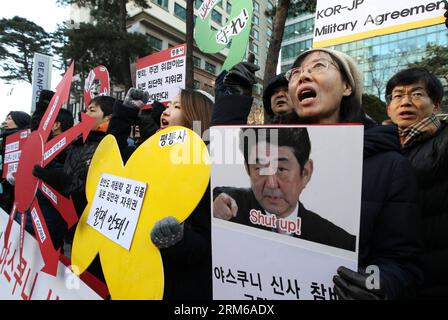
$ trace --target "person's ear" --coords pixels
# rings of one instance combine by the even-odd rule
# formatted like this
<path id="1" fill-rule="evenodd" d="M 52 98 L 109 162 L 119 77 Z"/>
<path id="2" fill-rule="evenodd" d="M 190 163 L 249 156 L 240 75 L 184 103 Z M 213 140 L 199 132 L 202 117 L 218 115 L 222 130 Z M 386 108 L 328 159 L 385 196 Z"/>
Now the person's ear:
<path id="1" fill-rule="evenodd" d="M 59 121 L 55 121 L 52 128 L 52 132 L 54 132 L 61 128 L 61 123 Z"/>
<path id="2" fill-rule="evenodd" d="M 439 112 L 441 107 L 441 104 L 439 103 L 434 103 L 433 113 L 434 112 Z"/>
<path id="3" fill-rule="evenodd" d="M 302 175 L 303 187 L 306 187 L 312 176 L 313 172 L 313 160 L 311 159 L 309 159 L 305 164 L 302 171 Z"/>
<path id="4" fill-rule="evenodd" d="M 110 114 L 108 115 L 103 118 L 104 120 L 102 121 L 106 122 L 109 122 L 111 120 L 112 116 L 112 114 Z"/>
<path id="5" fill-rule="evenodd" d="M 390 109 L 391 107 L 389 102 L 386 106 L 386 111 L 389 118 L 391 118 L 391 113 L 390 115 L 391 111 Z"/>
<path id="6" fill-rule="evenodd" d="M 343 95 L 344 96 L 350 96 L 352 94 L 353 90 L 352 91 L 352 86 L 346 82 L 344 82 Z"/>

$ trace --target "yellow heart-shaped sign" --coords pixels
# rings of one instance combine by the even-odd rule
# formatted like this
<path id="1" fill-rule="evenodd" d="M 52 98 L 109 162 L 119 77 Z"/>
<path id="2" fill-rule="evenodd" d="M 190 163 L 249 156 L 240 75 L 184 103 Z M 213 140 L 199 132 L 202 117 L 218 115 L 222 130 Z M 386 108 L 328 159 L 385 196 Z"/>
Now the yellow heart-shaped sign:
<path id="1" fill-rule="evenodd" d="M 84 272 L 99 252 L 99 254 L 104 274 L 112 299 L 163 299 L 163 266 L 160 252 L 150 239 L 150 233 L 156 221 L 172 215 L 181 223 L 192 213 L 206 191 L 210 175 L 210 165 L 208 151 L 202 139 L 195 132 L 183 127 L 170 127 L 158 132 L 136 149 L 124 167 L 115 138 L 110 135 L 104 138 L 98 147 L 91 162 L 87 178 L 86 193 L 88 203 L 78 223 L 72 247 L 72 264 L 77 267 L 79 273 Z M 141 209 L 140 215 L 129 251 L 111 240 L 86 223 L 87 221 L 101 176 L 106 173 L 112 175 L 146 183 L 146 190 Z"/>

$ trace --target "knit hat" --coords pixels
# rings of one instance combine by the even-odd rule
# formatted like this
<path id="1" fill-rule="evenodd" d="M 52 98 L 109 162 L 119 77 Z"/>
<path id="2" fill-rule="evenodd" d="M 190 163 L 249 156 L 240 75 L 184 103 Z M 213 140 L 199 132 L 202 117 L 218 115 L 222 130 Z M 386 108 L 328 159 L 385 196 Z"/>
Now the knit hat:
<path id="1" fill-rule="evenodd" d="M 308 55 L 313 52 L 319 51 L 328 53 L 342 68 L 343 74 L 345 74 L 352 89 L 352 94 L 356 99 L 359 104 L 361 104 L 363 88 L 363 76 L 356 63 L 351 57 L 346 54 L 342 52 L 331 49 L 323 48 L 319 48 L 315 49 L 312 49 L 304 52 L 297 57 L 293 64 L 293 68 L 299 66 L 301 61 Z"/>
<path id="2" fill-rule="evenodd" d="M 18 129 L 22 129 L 29 128 L 31 121 L 31 117 L 26 112 L 20 111 L 11 111 L 9 114 L 16 125 L 17 125 Z"/>
<path id="3" fill-rule="evenodd" d="M 283 72 L 282 74 L 277 75 L 269 81 L 269 82 L 263 93 L 263 104 L 267 114 L 273 116 L 274 114 L 271 104 L 271 98 L 275 89 L 279 87 L 284 87 L 288 88 L 288 82 L 285 77 Z"/>

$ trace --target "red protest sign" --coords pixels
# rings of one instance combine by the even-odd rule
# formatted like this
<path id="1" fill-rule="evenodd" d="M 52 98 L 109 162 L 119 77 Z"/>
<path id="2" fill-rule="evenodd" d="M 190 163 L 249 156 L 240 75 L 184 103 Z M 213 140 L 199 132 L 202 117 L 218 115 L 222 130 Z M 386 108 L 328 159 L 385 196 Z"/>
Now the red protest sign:
<path id="1" fill-rule="evenodd" d="M 155 100 L 162 103 L 166 103 L 172 100 L 185 86 L 186 43 L 178 46 L 167 49 L 145 57 L 138 60 L 136 66 L 136 84 L 137 88 L 147 91 L 150 96 L 148 104 L 152 104 Z"/>
<path id="2" fill-rule="evenodd" d="M 91 99 L 99 95 L 110 95 L 110 87 L 109 74 L 107 68 L 101 65 L 91 70 L 85 82 L 84 91 L 84 97 L 85 107 L 87 108 L 89 104 Z"/>
<path id="3" fill-rule="evenodd" d="M 33 170 L 36 165 L 45 166 L 81 134 L 86 139 L 94 120 L 82 113 L 82 121 L 62 134 L 47 141 L 54 123 L 61 107 L 68 101 L 74 68 L 74 64 L 72 63 L 59 85 L 41 121 L 38 129 L 30 134 L 23 145 L 18 162 L 16 176 L 14 206 L 5 231 L 4 244 L 8 243 L 10 232 L 13 222 L 13 217 L 17 212 L 23 215 L 29 210 L 30 211 L 35 232 L 39 237 L 39 246 L 45 265 L 42 271 L 55 276 L 57 272 L 57 264 L 59 253 L 54 247 L 43 215 L 36 198 L 36 193 L 39 188 L 50 200 L 69 226 L 75 225 L 77 218 L 71 198 L 66 198 L 50 187 L 42 183 L 38 178 L 33 175 Z M 12 152 L 17 148 L 17 144 L 11 144 L 8 150 Z M 22 225 L 26 221 L 22 219 Z M 23 242 L 20 247 L 23 248 Z"/>

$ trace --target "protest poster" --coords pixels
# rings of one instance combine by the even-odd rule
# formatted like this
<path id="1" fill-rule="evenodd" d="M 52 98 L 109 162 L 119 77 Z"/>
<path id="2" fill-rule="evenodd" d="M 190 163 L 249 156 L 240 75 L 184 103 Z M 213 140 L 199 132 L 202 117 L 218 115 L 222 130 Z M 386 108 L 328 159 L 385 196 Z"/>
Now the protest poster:
<path id="1" fill-rule="evenodd" d="M 81 279 L 72 272 L 70 267 L 58 260 L 58 272 L 56 278 L 40 271 L 45 263 L 39 253 L 39 245 L 34 237 L 25 232 L 25 242 L 22 256 L 19 255 L 20 229 L 20 225 L 15 222 L 13 223 L 9 240 L 7 244 L 4 243 L 5 229 L 9 218 L 8 214 L 0 208 L 0 300 L 98 300 L 103 298 Z M 100 293 L 104 293 L 105 288 L 100 286 L 95 288 Z"/>
<path id="2" fill-rule="evenodd" d="M 137 88 L 149 92 L 149 98 L 148 104 L 151 104 L 155 101 L 166 103 L 174 99 L 185 86 L 186 58 L 186 44 L 182 44 L 156 53 L 137 60 L 136 67 L 136 82 Z"/>
<path id="3" fill-rule="evenodd" d="M 30 133 L 30 129 L 26 129 L 7 136 L 5 142 L 5 149 L 3 157 L 2 172 L 2 177 L 5 178 L 9 173 L 13 173 L 17 172 L 18 165 L 23 146 L 27 138 Z"/>
<path id="4" fill-rule="evenodd" d="M 227 57 L 222 67 L 223 70 L 228 70 L 236 64 L 240 62 L 244 59 L 246 53 L 246 49 L 249 42 L 249 38 L 253 15 L 253 4 L 252 0 L 241 0 L 233 2 L 231 11 L 227 22 L 218 30 L 212 28 L 210 24 L 211 14 L 214 8 L 221 0 L 205 0 L 199 8 L 195 24 L 195 33 L 194 38 L 200 50 L 205 53 L 218 53 L 228 46 L 229 50 Z"/>
<path id="5" fill-rule="evenodd" d="M 398 0 L 394 1 L 382 0 L 375 1 L 359 0 L 318 0 L 316 5 L 315 24 L 314 29 L 313 48 L 324 47 L 387 34 L 443 23 L 445 19 L 443 16 L 446 1 L 434 0 Z"/>
<path id="6" fill-rule="evenodd" d="M 96 189 L 96 192 L 87 221 L 87 224 L 91 226 L 114 242 L 129 250 L 134 235 L 146 189 L 146 183 L 107 174 L 103 173 Z"/>
<path id="7" fill-rule="evenodd" d="M 340 265 L 357 271 L 361 199 L 363 148 L 363 127 L 358 125 L 344 126 L 324 126 L 240 127 L 231 126 L 211 128 L 211 184 L 213 204 L 212 235 L 213 277 L 214 299 L 292 299 L 297 300 L 320 299 L 327 300 L 336 299 L 332 279 Z"/>
<path id="8" fill-rule="evenodd" d="M 110 95 L 110 87 L 109 72 L 105 66 L 100 65 L 96 67 L 90 71 L 88 76 L 85 81 L 84 88 L 84 94 L 83 92 L 84 99 L 84 103 L 86 108 L 88 107 L 91 99 L 97 96 L 105 95 L 108 96 Z"/>
<path id="9" fill-rule="evenodd" d="M 79 267 L 79 273 L 85 270 L 99 253 L 105 279 L 113 299 L 162 299 L 164 290 L 164 271 L 160 251 L 151 241 L 150 234 L 156 222 L 168 216 L 172 216 L 181 223 L 192 213 L 200 201 L 208 185 L 210 174 L 208 151 L 201 137 L 191 130 L 180 126 L 172 126 L 159 131 L 139 146 L 124 166 L 116 140 L 112 135 L 106 136 L 99 145 L 92 159 L 87 177 L 86 192 L 88 203 L 80 219 L 74 238 L 72 252 L 73 263 Z M 112 224 L 112 234 L 110 238 L 95 226 L 95 210 L 100 202 L 95 203 L 100 197 L 100 190 L 104 190 L 103 197 L 109 197 L 107 215 L 114 217 L 118 211 L 121 219 L 119 225 L 124 221 L 125 215 L 118 192 L 121 183 L 122 192 L 126 192 L 128 184 L 132 185 L 128 191 L 136 197 L 144 196 L 140 212 L 129 249 L 122 246 L 121 239 L 117 239 L 116 224 Z M 86 221 L 90 218 L 94 221 L 90 224 Z M 110 227 L 104 217 L 104 224 Z M 131 201 L 128 206 L 134 206 Z"/>
<path id="10" fill-rule="evenodd" d="M 78 220 L 72 200 L 65 197 L 33 175 L 33 170 L 36 165 L 44 167 L 50 163 L 59 153 L 82 133 L 85 141 L 95 119 L 82 114 L 82 122 L 48 141 L 54 123 L 61 107 L 68 100 L 74 68 L 74 63 L 72 63 L 59 84 L 37 129 L 28 135 L 22 146 L 15 144 L 10 145 L 10 150 L 20 147 L 20 154 L 18 151 L 7 160 L 18 161 L 15 177 L 14 202 L 5 231 L 4 240 L 5 245 L 8 243 L 14 219 L 17 214 L 23 214 L 29 210 L 34 229 L 45 265 L 42 271 L 51 275 L 56 276 L 58 269 L 59 250 L 55 249 L 51 240 L 45 220 L 36 195 L 38 188 L 59 212 L 67 224 L 68 228 L 72 227 Z M 25 237 L 21 236 L 20 247 L 20 256 L 22 255 Z M 25 220 L 21 218 L 21 233 L 23 236 Z"/>

